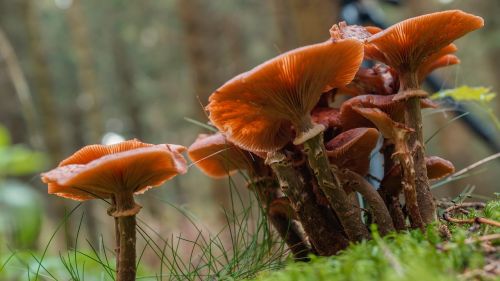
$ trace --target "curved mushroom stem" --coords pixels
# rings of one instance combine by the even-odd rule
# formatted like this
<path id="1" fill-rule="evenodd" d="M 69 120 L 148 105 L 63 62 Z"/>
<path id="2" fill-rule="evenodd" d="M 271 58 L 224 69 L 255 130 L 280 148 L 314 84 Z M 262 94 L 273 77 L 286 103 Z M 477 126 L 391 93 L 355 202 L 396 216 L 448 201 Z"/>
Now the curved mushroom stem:
<path id="1" fill-rule="evenodd" d="M 279 188 L 274 178 L 265 177 L 252 182 L 253 189 L 255 192 L 261 205 L 268 215 L 270 222 L 287 245 L 292 252 L 295 259 L 303 261 L 308 260 L 308 256 L 312 251 L 305 235 L 299 225 L 291 219 L 285 216 L 277 214 L 269 214 L 269 203 L 278 197 L 277 192 Z"/>
<path id="2" fill-rule="evenodd" d="M 383 200 L 372 185 L 362 177 L 356 173 L 345 169 L 341 171 L 342 182 L 361 194 L 366 200 L 372 209 L 375 220 L 377 222 L 378 228 L 381 234 L 385 235 L 395 230 L 392 219 L 386 206 Z"/>
<path id="3" fill-rule="evenodd" d="M 414 149 L 413 160 L 413 165 L 415 173 L 415 182 L 417 195 L 417 199 L 421 217 L 424 224 L 428 224 L 437 219 L 436 208 L 430 188 L 425 161 L 425 149 L 423 140 L 422 119 L 421 112 L 420 95 L 416 94 L 406 101 L 405 114 L 405 125 L 415 131 L 415 133 L 411 134 L 408 140 L 408 146 L 410 149 Z M 405 75 L 400 73 L 400 81 L 401 85 L 399 91 L 409 93 L 417 93 L 421 92 L 417 77 L 415 73 L 409 73 Z"/>
<path id="4" fill-rule="evenodd" d="M 115 194 L 116 206 L 116 210 L 113 215 L 113 216 L 118 218 L 119 240 L 119 250 L 117 274 L 117 281 L 134 281 L 136 274 L 136 214 L 141 208 L 135 203 L 132 192 L 128 193 L 119 193 Z"/>
<path id="5" fill-rule="evenodd" d="M 296 212 L 299 219 L 313 247 L 319 255 L 328 256 L 333 255 L 348 246 L 349 242 L 339 230 L 334 228 L 327 218 L 319 212 L 312 189 L 305 186 L 303 181 L 291 164 L 291 162 L 282 152 L 269 153 L 266 162 L 272 168 L 279 180 L 281 188 L 291 201 L 293 207 Z"/>
<path id="6" fill-rule="evenodd" d="M 340 181 L 335 174 L 338 168 L 334 166 L 331 167 L 326 154 L 326 150 L 323 143 L 323 134 L 322 132 L 304 142 L 304 150 L 308 157 L 308 161 L 309 165 L 313 171 L 319 186 L 326 196 L 332 208 L 337 215 L 344 230 L 351 241 L 359 241 L 363 239 L 368 239 L 370 236 L 366 226 L 361 222 L 361 217 L 356 215 L 356 209 L 346 205 L 349 200 L 348 196 L 341 186 Z"/>

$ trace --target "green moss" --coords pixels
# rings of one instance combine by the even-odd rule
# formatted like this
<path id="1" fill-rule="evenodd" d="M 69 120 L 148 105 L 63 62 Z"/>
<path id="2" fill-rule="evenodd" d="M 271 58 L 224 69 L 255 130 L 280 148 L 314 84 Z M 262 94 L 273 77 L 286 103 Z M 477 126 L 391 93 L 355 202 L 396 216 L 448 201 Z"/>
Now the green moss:
<path id="1" fill-rule="evenodd" d="M 278 281 L 311 280 L 317 281 L 326 280 L 354 280 L 358 281 L 369 280 L 413 280 L 417 281 L 424 280 L 428 281 L 439 280 L 465 280 L 459 276 L 468 270 L 482 268 L 486 261 L 484 252 L 478 243 L 469 243 L 465 240 L 470 237 L 469 225 L 449 225 L 453 235 L 451 241 L 443 241 L 438 232 L 436 225 L 431 225 L 425 234 L 419 231 L 413 231 L 391 235 L 381 238 L 374 229 L 374 240 L 351 246 L 336 257 L 313 257 L 310 263 L 291 262 L 283 269 L 279 271 L 260 273 L 254 281 Z M 468 215 L 479 215 L 498 220 L 500 211 L 500 200 L 489 202 L 485 209 Z M 489 226 L 483 226 L 471 235 L 476 236 L 494 233 L 499 230 Z"/>

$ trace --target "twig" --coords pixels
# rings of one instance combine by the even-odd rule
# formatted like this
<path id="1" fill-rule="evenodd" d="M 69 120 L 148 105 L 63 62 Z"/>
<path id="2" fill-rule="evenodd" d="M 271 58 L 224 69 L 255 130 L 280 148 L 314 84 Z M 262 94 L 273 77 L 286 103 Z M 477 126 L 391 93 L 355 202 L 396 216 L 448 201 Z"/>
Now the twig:
<path id="1" fill-rule="evenodd" d="M 475 168 L 488 162 L 500 157 L 500 152 L 497 153 L 492 155 L 480 160 L 481 161 L 476 162 L 457 172 L 450 176 L 451 177 L 456 177 L 466 173 Z"/>
<path id="2" fill-rule="evenodd" d="M 485 207 L 485 203 L 475 202 L 469 203 L 463 203 L 452 206 L 446 209 L 444 213 L 443 212 L 443 217 L 446 221 L 455 223 L 474 224 L 486 224 L 491 225 L 496 227 L 500 227 L 500 222 L 486 218 L 482 217 L 478 217 L 463 219 L 453 218 L 450 214 L 456 211 L 464 211 L 463 208 L 470 208 L 481 209 Z"/>

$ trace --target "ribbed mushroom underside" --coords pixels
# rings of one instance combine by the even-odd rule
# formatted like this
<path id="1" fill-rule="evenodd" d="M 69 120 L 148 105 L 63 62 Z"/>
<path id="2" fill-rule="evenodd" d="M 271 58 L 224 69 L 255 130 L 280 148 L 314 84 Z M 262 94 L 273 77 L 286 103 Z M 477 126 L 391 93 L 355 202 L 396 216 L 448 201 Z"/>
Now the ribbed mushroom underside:
<path id="1" fill-rule="evenodd" d="M 281 148 L 292 139 L 292 128 L 299 130 L 309 128 L 301 128 L 309 122 L 310 112 L 317 103 L 322 93 L 347 84 L 352 80 L 361 62 L 363 54 L 363 44 L 356 40 L 343 40 L 334 43 L 330 41 L 301 48 L 285 53 L 260 65 L 255 68 L 232 79 L 212 94 L 207 108 L 212 122 L 232 142 L 246 150 L 253 151 L 274 151 Z"/>
<path id="2" fill-rule="evenodd" d="M 171 146 L 163 144 L 138 148 L 106 155 L 84 164 L 70 164 L 59 167 L 42 175 L 42 180 L 49 185 L 48 193 L 80 201 L 96 198 L 108 198 L 113 194 L 123 192 L 132 192 L 136 194 L 142 193 L 152 187 L 159 185 L 180 173 L 185 173 L 187 169 L 185 160 L 177 151 L 182 150 L 180 146 Z M 93 153 L 86 146 L 86 153 Z M 80 159 L 86 159 L 83 155 Z M 102 152 L 97 150 L 96 154 Z M 102 147 L 94 146 L 100 149 Z"/>
<path id="3" fill-rule="evenodd" d="M 250 156 L 248 152 L 242 150 L 231 143 L 220 133 L 217 133 L 212 135 L 200 135 L 197 139 L 188 149 L 188 154 L 193 163 L 207 175 L 214 178 L 223 178 L 239 170 L 248 169 L 249 167 Z"/>
<path id="4" fill-rule="evenodd" d="M 377 108 L 389 115 L 394 120 L 398 122 L 402 121 L 404 117 L 404 103 L 400 101 L 393 101 L 394 95 L 382 96 L 384 95 L 363 95 L 354 97 L 343 103 L 340 110 L 340 119 L 343 129 L 346 130 L 358 127 L 369 127 L 373 126 L 371 122 L 362 115 L 355 109 L 359 108 Z M 421 108 L 435 108 L 437 105 L 428 99 L 421 99 Z"/>
<path id="5" fill-rule="evenodd" d="M 339 167 L 351 170 L 363 176 L 368 173 L 371 153 L 375 147 L 379 138 L 379 134 L 377 130 L 372 128 L 358 128 L 349 130 L 340 134 L 328 142 L 325 146 L 327 150 L 327 154 L 331 162 Z"/>
<path id="6" fill-rule="evenodd" d="M 394 25 L 385 30 L 374 35 L 367 40 L 367 43 L 375 47 L 381 53 L 371 52 L 367 55 L 395 68 L 399 71 L 407 71 L 414 72 L 418 71 L 418 67 L 423 63 L 433 54 L 464 35 L 483 26 L 483 18 L 469 14 L 459 10 L 451 10 L 449 11 L 437 12 L 408 19 Z"/>

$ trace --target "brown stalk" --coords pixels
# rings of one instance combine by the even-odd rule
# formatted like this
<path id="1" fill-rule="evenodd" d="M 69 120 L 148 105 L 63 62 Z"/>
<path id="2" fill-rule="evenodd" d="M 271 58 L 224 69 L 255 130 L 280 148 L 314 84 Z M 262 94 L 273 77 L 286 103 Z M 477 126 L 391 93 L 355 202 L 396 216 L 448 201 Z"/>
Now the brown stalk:
<path id="1" fill-rule="evenodd" d="M 115 194 L 116 206 L 116 211 L 113 216 L 118 219 L 119 239 L 119 251 L 117 271 L 117 281 L 134 281 L 136 274 L 136 222 L 135 211 L 130 212 L 130 210 L 134 210 L 136 207 L 132 192 L 127 194 Z"/>
<path id="2" fill-rule="evenodd" d="M 436 211 L 436 207 L 430 188 L 429 180 L 427 174 L 425 159 L 425 145 L 423 139 L 423 128 L 420 101 L 420 97 L 412 95 L 405 103 L 405 125 L 415 131 L 409 135 L 407 144 L 413 153 L 413 165 L 409 167 L 404 167 L 404 169 L 413 169 L 415 174 L 415 185 L 418 205 L 423 223 L 426 224 L 436 220 L 437 216 Z M 414 73 L 406 75 L 402 75 L 400 78 L 400 92 L 414 92 L 412 93 L 420 92 L 419 87 L 418 79 Z M 412 173 L 412 171 L 407 171 L 407 173 Z"/>
<path id="3" fill-rule="evenodd" d="M 335 229 L 332 225 L 322 213 L 318 212 L 318 208 L 312 188 L 305 185 L 303 179 L 299 177 L 297 171 L 292 167 L 291 162 L 283 153 L 279 152 L 269 153 L 266 163 L 270 165 L 278 178 L 282 189 L 289 198 L 306 233 L 309 237 L 310 242 L 319 255 L 328 256 L 333 255 L 348 246 L 349 242 L 339 230 Z"/>
<path id="4" fill-rule="evenodd" d="M 361 217 L 356 215 L 356 209 L 346 206 L 346 202 L 349 202 L 348 196 L 342 187 L 339 179 L 335 175 L 338 168 L 334 166 L 331 166 L 326 155 L 326 150 L 323 143 L 323 133 L 320 133 L 304 142 L 304 151 L 308 157 L 308 162 L 317 180 L 319 187 L 323 191 L 336 215 L 337 215 L 344 230 L 351 241 L 360 241 L 364 239 L 368 239 L 370 236 L 366 226 L 361 222 Z"/>
<path id="5" fill-rule="evenodd" d="M 362 177 L 356 173 L 349 170 L 342 170 L 341 173 L 342 177 L 342 181 L 344 185 L 349 187 L 360 193 L 367 201 L 372 211 L 379 230 L 381 235 L 385 235 L 395 230 L 392 219 L 386 206 L 383 200 L 374 187 L 367 181 Z"/>
<path id="6" fill-rule="evenodd" d="M 290 249 L 293 254 L 295 259 L 304 261 L 308 259 L 308 255 L 311 253 L 311 249 L 307 242 L 305 235 L 299 225 L 290 218 L 281 214 L 269 213 L 269 203 L 278 198 L 278 188 L 276 180 L 274 178 L 266 177 L 252 182 L 253 189 L 258 197 L 260 203 L 266 212 L 269 218 L 269 220 L 280 236 Z"/>

